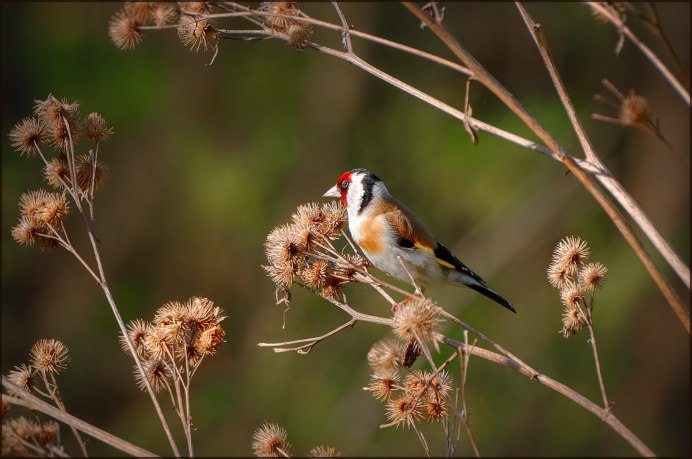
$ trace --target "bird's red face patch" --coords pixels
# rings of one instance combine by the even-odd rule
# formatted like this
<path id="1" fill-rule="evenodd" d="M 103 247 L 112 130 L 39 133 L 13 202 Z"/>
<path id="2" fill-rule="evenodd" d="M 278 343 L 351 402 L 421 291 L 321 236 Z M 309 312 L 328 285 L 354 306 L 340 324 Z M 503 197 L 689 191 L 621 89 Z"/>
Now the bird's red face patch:
<path id="1" fill-rule="evenodd" d="M 350 171 L 349 171 L 342 174 L 337 181 L 336 187 L 340 190 L 341 194 L 341 198 L 345 206 L 348 206 L 347 199 L 348 190 L 351 184 L 352 180 L 352 175 Z"/>

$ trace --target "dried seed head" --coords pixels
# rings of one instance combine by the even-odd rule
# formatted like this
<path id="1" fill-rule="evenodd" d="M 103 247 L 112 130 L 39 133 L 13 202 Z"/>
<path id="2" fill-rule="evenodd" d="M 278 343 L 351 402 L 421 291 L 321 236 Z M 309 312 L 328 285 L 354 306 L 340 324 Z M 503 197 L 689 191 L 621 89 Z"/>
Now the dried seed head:
<path id="1" fill-rule="evenodd" d="M 402 424 L 408 427 L 412 427 L 421 416 L 421 411 L 422 405 L 420 400 L 408 395 L 404 395 L 396 399 L 392 398 L 387 402 L 386 411 L 387 418 L 393 423 L 396 423 L 397 427 Z"/>
<path id="2" fill-rule="evenodd" d="M 377 342 L 372 346 L 368 353 L 367 359 L 370 366 L 375 372 L 380 372 L 399 369 L 402 357 L 402 347 L 400 342 L 393 339 L 385 339 Z"/>
<path id="3" fill-rule="evenodd" d="M 636 94 L 632 89 L 630 93 L 622 100 L 618 116 L 618 118 L 623 125 L 648 129 L 650 121 L 650 112 L 649 105 L 645 98 Z"/>
<path id="4" fill-rule="evenodd" d="M 77 129 L 79 125 L 79 102 L 68 103 L 66 99 L 59 100 L 51 94 L 44 100 L 35 100 L 34 109 L 34 113 L 45 127 L 50 129 L 56 126 L 64 126 L 65 119 L 71 127 L 71 135 L 76 139 L 77 133 Z"/>
<path id="5" fill-rule="evenodd" d="M 570 266 L 562 263 L 557 260 L 553 260 L 549 265 L 547 272 L 547 277 L 550 284 L 554 287 L 558 289 L 562 289 L 566 284 L 572 280 L 572 272 Z"/>
<path id="6" fill-rule="evenodd" d="M 155 5 L 151 13 L 152 20 L 155 26 L 160 27 L 172 24 L 175 20 L 178 14 L 175 7 L 172 4 L 164 2 L 154 2 L 153 4 Z"/>
<path id="7" fill-rule="evenodd" d="M 158 326 L 167 326 L 176 323 L 182 323 L 187 321 L 188 309 L 183 304 L 178 301 L 170 301 L 158 308 L 154 316 L 153 325 Z"/>
<path id="8" fill-rule="evenodd" d="M 59 426 L 54 420 L 48 420 L 40 424 L 39 428 L 35 432 L 35 438 L 38 443 L 46 449 L 50 451 L 50 447 L 58 444 L 59 438 Z"/>
<path id="9" fill-rule="evenodd" d="M 172 373 L 163 361 L 159 359 L 154 359 L 143 362 L 146 378 L 149 382 L 153 390 L 158 393 L 161 389 L 165 389 L 167 387 L 167 383 L 172 377 Z M 144 378 L 136 365 L 133 366 L 133 371 L 137 385 L 142 391 L 146 391 L 146 387 L 145 378 Z"/>
<path id="10" fill-rule="evenodd" d="M 223 321 L 226 317 L 223 313 L 223 309 L 214 305 L 214 301 L 201 297 L 192 297 L 187 301 L 183 305 L 186 310 L 186 326 L 195 331 L 201 331 L 209 327 L 213 327 Z"/>
<path id="11" fill-rule="evenodd" d="M 573 282 L 569 281 L 565 285 L 561 290 L 560 293 L 562 304 L 566 307 L 575 307 L 579 305 L 584 299 L 585 292 L 581 284 L 577 284 Z"/>
<path id="12" fill-rule="evenodd" d="M 35 378 L 34 371 L 32 367 L 25 364 L 18 365 L 20 366 L 15 366 L 13 370 L 9 372 L 8 377 L 11 381 L 22 389 L 27 391 L 31 391 L 35 385 Z M 10 393 L 14 393 L 11 390 Z"/>
<path id="13" fill-rule="evenodd" d="M 145 24 L 150 19 L 151 11 L 153 7 L 153 2 L 128 1 L 124 3 L 123 9 L 126 14 L 140 24 Z"/>
<path id="14" fill-rule="evenodd" d="M 83 124 L 83 133 L 86 138 L 94 142 L 100 142 L 106 140 L 109 136 L 113 134 L 113 129 L 108 126 L 104 118 L 98 113 L 92 111 L 86 118 Z"/>
<path id="15" fill-rule="evenodd" d="M 329 269 L 330 263 L 325 260 L 318 259 L 311 262 L 304 269 L 300 270 L 299 274 L 301 278 L 305 283 L 306 286 L 316 290 L 320 290 L 324 288 L 330 276 Z"/>
<path id="16" fill-rule="evenodd" d="M 270 277 L 277 285 L 280 288 L 287 289 L 295 282 L 296 272 L 304 267 L 306 259 L 301 253 L 299 246 L 299 242 L 300 232 L 295 225 L 286 224 L 275 228 L 269 234 L 265 243 L 265 252 L 270 266 L 262 266 Z"/>
<path id="17" fill-rule="evenodd" d="M 145 338 L 150 325 L 142 319 L 135 319 L 128 324 L 127 331 L 130 339 L 138 355 L 142 357 L 147 357 L 147 351 L 145 343 Z M 119 335 L 119 339 L 122 350 L 127 354 L 131 354 L 130 349 L 123 335 Z"/>
<path id="18" fill-rule="evenodd" d="M 297 22 L 289 25 L 286 30 L 286 34 L 288 38 L 287 43 L 291 46 L 295 48 L 302 49 L 308 46 L 306 42 L 312 33 L 312 28 L 309 24 L 302 22 Z"/>
<path id="19" fill-rule="evenodd" d="M 58 189 L 64 189 L 63 182 L 69 185 L 70 181 L 70 174 L 66 155 L 62 154 L 60 156 L 52 158 L 48 161 L 43 170 L 43 175 L 47 183 L 51 186 Z"/>
<path id="20" fill-rule="evenodd" d="M 310 203 L 299 206 L 296 211 L 292 216 L 292 220 L 295 225 L 304 234 L 303 238 L 307 241 L 301 249 L 308 251 L 311 250 L 311 243 L 314 239 L 321 243 L 323 238 L 334 239 L 338 238 L 341 234 L 341 230 L 347 218 L 346 210 L 340 202 L 332 202 L 325 204 Z"/>
<path id="21" fill-rule="evenodd" d="M 21 245 L 30 246 L 34 244 L 38 238 L 38 240 L 46 239 L 40 235 L 43 234 L 44 228 L 40 221 L 24 216 L 19 219 L 18 224 L 13 227 L 11 231 L 13 239 Z"/>
<path id="22" fill-rule="evenodd" d="M 198 51 L 202 47 L 205 51 L 209 48 L 212 48 L 216 46 L 218 39 L 218 34 L 209 19 L 203 19 L 187 16 L 181 16 L 179 20 L 178 33 L 179 38 L 183 44 L 193 50 Z"/>
<path id="23" fill-rule="evenodd" d="M 596 262 L 597 263 L 590 263 L 584 266 L 580 272 L 579 275 L 581 286 L 587 290 L 593 293 L 597 288 L 601 287 L 606 277 L 607 272 L 607 268 L 600 263 Z"/>
<path id="24" fill-rule="evenodd" d="M 423 404 L 423 409 L 425 416 L 430 422 L 434 422 L 439 421 L 445 418 L 447 414 L 446 399 L 447 398 L 435 395 L 431 395 Z"/>
<path id="25" fill-rule="evenodd" d="M 76 176 L 78 188 L 84 192 L 90 192 L 92 185 L 92 181 L 94 191 L 100 189 L 107 175 L 107 169 L 105 165 L 98 161 L 94 165 L 94 159 L 91 154 L 84 154 L 77 157 L 75 161 Z"/>
<path id="26" fill-rule="evenodd" d="M 404 379 L 404 388 L 407 394 L 415 397 L 436 398 L 445 398 L 452 386 L 451 382 L 451 378 L 446 371 L 439 372 L 439 380 L 433 372 L 420 370 L 414 370 Z"/>
<path id="27" fill-rule="evenodd" d="M 255 430 L 252 439 L 252 445 L 253 453 L 258 457 L 282 457 L 289 453 L 291 444 L 287 442 L 287 434 L 284 428 L 276 424 L 264 422 L 261 427 Z"/>
<path id="28" fill-rule="evenodd" d="M 36 118 L 25 118 L 15 125 L 10 132 L 9 137 L 13 148 L 21 154 L 25 154 L 32 157 L 44 143 L 46 139 L 46 130 L 43 124 L 39 122 Z"/>
<path id="29" fill-rule="evenodd" d="M 326 277 L 326 281 L 319 293 L 328 299 L 334 300 L 338 300 L 341 298 L 342 290 L 342 282 L 337 278 L 330 274 Z"/>
<path id="30" fill-rule="evenodd" d="M 139 28 L 142 24 L 134 17 L 129 14 L 124 10 L 119 10 L 111 19 L 109 25 L 109 36 L 116 47 L 122 50 L 132 50 L 143 40 L 143 34 Z"/>
<path id="31" fill-rule="evenodd" d="M 171 342 L 170 336 L 164 328 L 160 327 L 149 327 L 146 332 L 144 339 L 145 347 L 154 359 L 162 359 L 168 357 L 168 354 L 173 352 L 175 344 Z"/>
<path id="32" fill-rule="evenodd" d="M 577 237 L 569 236 L 559 242 L 553 253 L 553 264 L 561 265 L 573 273 L 579 269 L 580 265 L 587 261 L 590 251 L 590 250 L 586 242 Z"/>
<path id="33" fill-rule="evenodd" d="M 210 2 L 178 2 L 179 7 L 180 6 L 181 10 L 194 13 L 201 14 L 207 14 L 211 13 L 211 6 Z"/>
<path id="34" fill-rule="evenodd" d="M 225 333 L 220 325 L 215 325 L 204 330 L 197 338 L 197 347 L 202 353 L 212 355 L 216 353 L 220 344 L 224 342 Z"/>
<path id="35" fill-rule="evenodd" d="M 562 317 L 563 327 L 561 331 L 564 337 L 568 338 L 587 325 L 587 323 L 585 319 L 579 310 L 576 306 L 567 306 L 564 311 Z"/>
<path id="36" fill-rule="evenodd" d="M 417 340 L 420 344 L 430 342 L 436 344 L 435 334 L 441 320 L 438 307 L 428 299 L 415 297 L 399 305 L 394 315 L 393 322 L 394 320 L 393 328 L 396 335 L 405 340 Z"/>
<path id="37" fill-rule="evenodd" d="M 38 221 L 42 225 L 49 225 L 55 229 L 59 228 L 60 222 L 69 213 L 69 206 L 65 194 L 49 193 L 43 190 L 38 190 L 22 194 L 20 198 L 20 209 L 21 215 Z M 47 229 L 46 232 L 51 233 Z"/>
<path id="38" fill-rule="evenodd" d="M 399 375 L 397 371 L 393 369 L 388 369 L 386 370 L 376 371 L 371 375 L 369 385 L 364 389 L 371 392 L 371 393 L 376 399 L 385 400 L 389 398 L 393 391 L 398 390 L 399 380 Z"/>
<path id="39" fill-rule="evenodd" d="M 334 447 L 321 445 L 316 447 L 312 448 L 308 454 L 309 457 L 339 457 L 340 454 Z"/>
<path id="40" fill-rule="evenodd" d="M 30 350 L 30 361 L 33 367 L 38 371 L 58 374 L 66 368 L 69 358 L 68 353 L 68 349 L 61 341 L 53 339 L 41 339 L 34 344 Z"/>

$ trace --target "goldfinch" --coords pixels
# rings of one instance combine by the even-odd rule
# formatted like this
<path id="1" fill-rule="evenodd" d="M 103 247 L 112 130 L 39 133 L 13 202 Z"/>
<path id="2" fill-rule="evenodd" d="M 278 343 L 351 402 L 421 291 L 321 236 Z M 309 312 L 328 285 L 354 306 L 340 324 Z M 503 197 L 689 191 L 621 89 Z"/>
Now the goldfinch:
<path id="1" fill-rule="evenodd" d="M 488 297 L 511 311 L 516 312 L 512 304 L 487 286 L 485 281 L 465 265 L 440 243 L 407 207 L 391 196 L 383 182 L 369 170 L 358 168 L 343 173 L 335 185 L 322 196 L 327 197 L 341 198 L 347 209 L 350 233 L 352 237 L 373 265 L 394 278 L 407 282 L 412 278 L 421 290 L 431 285 L 445 283 L 462 284 Z"/>

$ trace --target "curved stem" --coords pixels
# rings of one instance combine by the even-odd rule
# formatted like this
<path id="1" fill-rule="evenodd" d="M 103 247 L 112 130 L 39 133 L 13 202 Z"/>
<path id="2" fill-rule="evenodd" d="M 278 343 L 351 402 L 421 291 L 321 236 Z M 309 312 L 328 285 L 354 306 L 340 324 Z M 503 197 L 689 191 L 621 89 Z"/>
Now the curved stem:
<path id="1" fill-rule="evenodd" d="M 32 410 L 37 410 L 70 426 L 75 428 L 92 437 L 127 454 L 138 457 L 158 457 L 153 453 L 128 442 L 67 413 L 55 407 L 16 385 L 9 380 L 6 376 L 2 375 L 2 385 L 6 390 L 10 391 L 12 395 L 3 394 L 2 398 L 12 404 L 25 407 Z"/>

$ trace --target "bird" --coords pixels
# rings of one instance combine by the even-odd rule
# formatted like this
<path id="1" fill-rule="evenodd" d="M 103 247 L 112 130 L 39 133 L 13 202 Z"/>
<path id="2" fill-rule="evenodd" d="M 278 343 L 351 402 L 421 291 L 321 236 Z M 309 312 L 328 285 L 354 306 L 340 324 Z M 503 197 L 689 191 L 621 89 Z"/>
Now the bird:
<path id="1" fill-rule="evenodd" d="M 340 198 L 347 210 L 349 230 L 353 240 L 358 245 L 372 265 L 387 274 L 402 281 L 411 283 L 411 277 L 422 293 L 429 286 L 443 284 L 464 285 L 482 294 L 515 313 L 515 309 L 511 303 L 496 292 L 490 289 L 482 278 L 463 263 L 427 229 L 414 213 L 391 195 L 382 180 L 369 170 L 361 168 L 356 168 L 345 172 L 339 177 L 335 185 L 326 192 L 323 197 Z"/>

